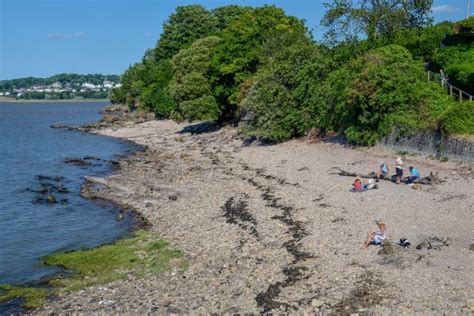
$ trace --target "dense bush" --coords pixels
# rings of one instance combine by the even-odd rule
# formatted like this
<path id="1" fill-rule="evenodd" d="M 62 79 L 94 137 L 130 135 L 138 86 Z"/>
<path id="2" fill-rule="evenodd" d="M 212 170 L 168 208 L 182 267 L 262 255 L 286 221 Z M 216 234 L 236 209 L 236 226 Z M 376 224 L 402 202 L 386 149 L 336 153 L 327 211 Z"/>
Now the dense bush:
<path id="1" fill-rule="evenodd" d="M 450 107 L 453 101 L 436 84 L 427 82 L 421 65 L 413 60 L 407 49 L 397 45 L 390 45 L 375 49 L 356 59 L 330 74 L 321 89 L 320 115 L 325 117 L 319 128 L 331 132 L 343 132 L 349 140 L 359 144 L 372 145 L 382 137 L 390 133 L 396 125 L 402 134 L 408 134 L 422 128 L 436 128 L 437 117 Z"/>
<path id="2" fill-rule="evenodd" d="M 449 111 L 448 110 L 442 120 L 442 126 L 444 130 L 450 134 L 465 134 L 474 135 L 474 102 L 460 102 L 453 105 Z"/>
<path id="3" fill-rule="evenodd" d="M 474 16 L 472 16 L 455 24 L 455 29 L 457 33 L 465 33 L 466 35 L 469 34 L 469 35 L 474 34 Z"/>
<path id="4" fill-rule="evenodd" d="M 458 87 L 474 95 L 474 43 L 469 45 L 458 45 L 444 48 L 438 51 L 433 60 L 442 67 L 445 73 L 449 75 L 453 84 Z"/>
<path id="5" fill-rule="evenodd" d="M 414 58 L 426 61 L 432 61 L 435 54 L 440 48 L 441 45 L 446 36 L 453 33 L 453 25 L 449 22 L 443 22 L 433 26 L 425 28 L 419 28 L 402 30 L 395 35 L 392 43 L 402 46 L 408 49 Z"/>
<path id="6" fill-rule="evenodd" d="M 246 121 L 246 132 L 273 141 L 280 141 L 304 134 L 308 129 L 314 125 L 317 118 L 311 101 L 316 89 L 323 74 L 325 60 L 320 48 L 312 43 L 303 33 L 284 32 L 267 44 L 263 52 L 267 59 L 266 64 L 257 75 L 250 87 L 241 91 L 242 97 L 241 106 L 245 113 Z"/>

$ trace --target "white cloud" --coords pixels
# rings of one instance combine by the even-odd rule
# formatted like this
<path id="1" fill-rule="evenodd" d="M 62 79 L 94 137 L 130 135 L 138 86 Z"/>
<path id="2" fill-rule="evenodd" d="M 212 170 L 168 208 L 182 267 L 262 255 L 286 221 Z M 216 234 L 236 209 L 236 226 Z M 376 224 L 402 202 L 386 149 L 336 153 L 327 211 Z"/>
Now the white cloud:
<path id="1" fill-rule="evenodd" d="M 59 40 L 67 40 L 78 39 L 82 38 L 85 34 L 84 32 L 76 32 L 72 33 L 51 33 L 47 35 L 48 39 Z"/>
<path id="2" fill-rule="evenodd" d="M 443 14 L 452 13 L 458 11 L 458 9 L 457 7 L 445 4 L 441 4 L 443 5 L 433 6 L 432 8 L 432 12 L 435 14 Z"/>
<path id="3" fill-rule="evenodd" d="M 152 33 L 150 32 L 145 32 L 144 35 L 148 37 L 152 35 Z"/>

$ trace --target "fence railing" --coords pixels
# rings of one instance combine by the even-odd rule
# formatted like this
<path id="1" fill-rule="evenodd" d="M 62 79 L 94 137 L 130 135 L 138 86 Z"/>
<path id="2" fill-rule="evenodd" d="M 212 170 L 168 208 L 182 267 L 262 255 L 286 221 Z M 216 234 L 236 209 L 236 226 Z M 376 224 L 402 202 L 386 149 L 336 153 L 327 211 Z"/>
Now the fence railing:
<path id="1" fill-rule="evenodd" d="M 460 101 L 474 101 L 474 96 L 454 86 L 448 82 L 447 78 L 443 76 L 440 74 L 429 71 L 428 72 L 428 80 L 433 80 L 439 82 L 442 87 L 446 89 L 451 96 L 459 100 Z"/>

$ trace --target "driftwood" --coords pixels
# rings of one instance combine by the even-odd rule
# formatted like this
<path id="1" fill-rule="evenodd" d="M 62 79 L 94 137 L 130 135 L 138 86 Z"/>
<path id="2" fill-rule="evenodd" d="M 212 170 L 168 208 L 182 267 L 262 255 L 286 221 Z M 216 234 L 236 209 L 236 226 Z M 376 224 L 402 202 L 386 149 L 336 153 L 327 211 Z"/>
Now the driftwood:
<path id="1" fill-rule="evenodd" d="M 368 174 L 363 174 L 347 171 L 342 169 L 338 167 L 331 168 L 338 171 L 331 174 L 337 174 L 342 176 L 355 177 L 359 176 L 357 177 L 368 179 L 375 179 L 376 177 L 375 172 L 372 172 Z M 429 185 L 438 184 L 446 181 L 440 178 L 439 179 L 438 173 L 434 174 L 430 171 L 430 175 L 425 177 L 420 178 L 415 180 L 414 183 L 417 183 L 425 185 Z M 393 182 L 393 177 L 381 177 L 380 180 L 383 180 Z"/>

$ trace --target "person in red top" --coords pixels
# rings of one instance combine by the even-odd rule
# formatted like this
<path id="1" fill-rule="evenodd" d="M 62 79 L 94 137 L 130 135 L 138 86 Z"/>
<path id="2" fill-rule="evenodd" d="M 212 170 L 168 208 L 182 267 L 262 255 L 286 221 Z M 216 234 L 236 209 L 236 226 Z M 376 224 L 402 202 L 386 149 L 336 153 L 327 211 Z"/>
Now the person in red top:
<path id="1" fill-rule="evenodd" d="M 360 179 L 360 177 L 356 177 L 356 178 L 353 184 L 355 192 L 356 191 L 363 191 L 363 185 Z"/>

